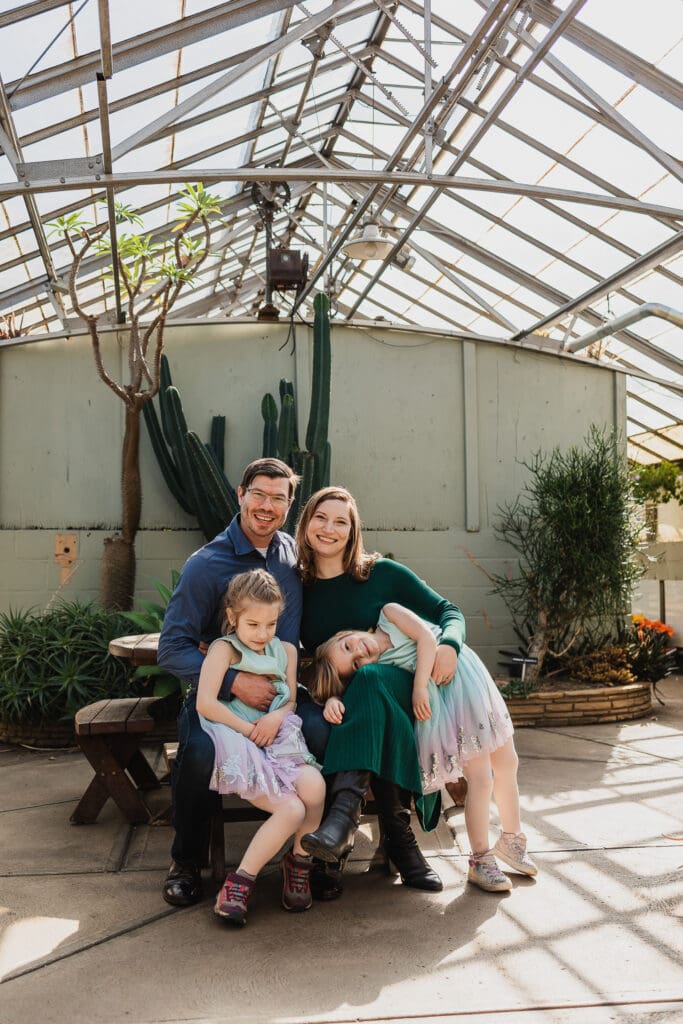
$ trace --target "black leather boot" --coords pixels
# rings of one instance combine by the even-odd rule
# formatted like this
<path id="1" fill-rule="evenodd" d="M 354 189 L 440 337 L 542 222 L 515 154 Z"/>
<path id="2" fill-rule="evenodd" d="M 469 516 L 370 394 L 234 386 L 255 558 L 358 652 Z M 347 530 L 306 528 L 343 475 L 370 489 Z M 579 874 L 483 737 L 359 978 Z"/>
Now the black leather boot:
<path id="1" fill-rule="evenodd" d="M 198 865 L 189 862 L 181 863 L 174 861 L 164 882 L 162 893 L 164 900 L 168 903 L 175 906 L 189 906 L 200 901 L 203 895 L 201 873 Z"/>
<path id="2" fill-rule="evenodd" d="M 385 853 L 398 871 L 404 885 L 427 891 L 441 891 L 444 885 L 436 872 L 431 869 L 420 849 L 410 825 L 410 794 L 385 779 L 375 778 L 371 784 L 377 807 Z"/>
<path id="3" fill-rule="evenodd" d="M 353 846 L 354 836 L 360 822 L 366 792 L 371 782 L 371 773 L 367 771 L 344 771 L 334 775 L 330 791 L 330 802 L 328 811 L 323 821 L 317 830 L 302 837 L 301 844 L 304 850 L 312 856 L 328 863 L 340 861 L 348 855 Z"/>

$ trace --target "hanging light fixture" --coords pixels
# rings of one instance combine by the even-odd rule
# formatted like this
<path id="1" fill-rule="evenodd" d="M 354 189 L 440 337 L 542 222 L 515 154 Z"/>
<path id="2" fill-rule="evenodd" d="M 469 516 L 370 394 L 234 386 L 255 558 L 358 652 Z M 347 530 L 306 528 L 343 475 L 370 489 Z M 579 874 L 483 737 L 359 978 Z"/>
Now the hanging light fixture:
<path id="1" fill-rule="evenodd" d="M 391 251 L 394 244 L 392 240 L 388 239 L 380 227 L 377 219 L 371 217 L 365 221 L 359 234 L 342 245 L 343 254 L 353 259 L 364 260 L 381 260 L 386 258 Z"/>

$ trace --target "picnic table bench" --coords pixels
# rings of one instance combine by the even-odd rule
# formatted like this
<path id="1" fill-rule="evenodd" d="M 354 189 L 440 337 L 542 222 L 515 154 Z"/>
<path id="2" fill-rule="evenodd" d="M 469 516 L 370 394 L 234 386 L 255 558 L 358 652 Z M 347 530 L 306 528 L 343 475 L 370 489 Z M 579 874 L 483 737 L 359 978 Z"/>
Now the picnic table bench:
<path id="1" fill-rule="evenodd" d="M 110 796 L 130 823 L 140 823 L 148 821 L 151 815 L 141 795 L 141 791 L 159 788 L 160 782 L 140 748 L 141 740 L 154 729 L 155 721 L 149 711 L 157 697 L 102 700 L 89 705 L 78 711 L 75 717 L 75 732 L 77 743 L 94 770 L 94 776 L 71 816 L 72 824 L 92 824 Z"/>

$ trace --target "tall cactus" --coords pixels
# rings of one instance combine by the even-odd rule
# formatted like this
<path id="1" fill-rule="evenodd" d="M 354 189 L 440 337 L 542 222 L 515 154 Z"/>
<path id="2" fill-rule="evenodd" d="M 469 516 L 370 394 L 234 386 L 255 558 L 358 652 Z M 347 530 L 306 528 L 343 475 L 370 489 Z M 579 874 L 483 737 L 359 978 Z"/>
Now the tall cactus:
<path id="1" fill-rule="evenodd" d="M 209 443 L 203 444 L 195 432 L 188 430 L 178 390 L 173 385 L 166 355 L 161 357 L 159 401 L 159 417 L 152 402 L 145 403 L 143 411 L 153 449 L 169 489 L 184 510 L 195 516 L 208 541 L 222 530 L 239 509 L 237 494 L 223 471 L 224 457 L 225 416 L 213 416 Z M 292 382 L 282 378 L 279 385 L 280 411 L 272 394 L 266 394 L 260 404 L 264 423 L 262 457 L 280 457 L 302 478 L 285 525 L 287 532 L 293 532 L 301 509 L 314 491 L 329 483 L 331 449 L 328 439 L 331 363 L 329 300 L 323 293 L 314 298 L 313 363 L 311 397 L 305 449 L 299 448 L 296 401 Z"/>
<path id="2" fill-rule="evenodd" d="M 195 432 L 188 430 L 179 393 L 173 385 L 167 358 L 163 355 L 161 361 L 161 384 L 159 392 L 159 418 L 152 402 L 145 403 L 143 412 L 154 452 L 169 489 L 184 510 L 197 518 L 200 528 L 208 540 L 224 529 L 238 510 L 237 494 L 223 471 L 225 424 L 225 416 L 213 416 L 209 443 L 204 445 Z"/>
<path id="3" fill-rule="evenodd" d="M 313 364 L 310 410 L 306 434 L 306 450 L 299 449 L 296 430 L 297 414 L 293 385 L 285 379 L 280 381 L 280 414 L 278 426 L 275 399 L 268 393 L 263 400 L 264 436 L 263 457 L 275 455 L 292 467 L 302 478 L 285 525 L 287 531 L 293 533 L 301 509 L 316 490 L 329 484 L 331 449 L 328 439 L 331 369 L 329 302 L 328 297 L 319 292 L 314 298 Z M 273 439 L 277 445 L 273 449 Z"/>

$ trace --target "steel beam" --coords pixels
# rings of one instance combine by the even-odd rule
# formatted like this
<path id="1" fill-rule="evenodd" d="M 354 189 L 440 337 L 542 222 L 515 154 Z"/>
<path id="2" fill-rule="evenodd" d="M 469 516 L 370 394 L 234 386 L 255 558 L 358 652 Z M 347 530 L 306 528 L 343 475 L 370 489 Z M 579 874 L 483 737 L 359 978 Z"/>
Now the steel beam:
<path id="1" fill-rule="evenodd" d="M 570 70 L 566 64 L 550 53 L 546 59 L 546 64 L 575 91 L 586 99 L 606 116 L 611 124 L 618 125 L 627 138 L 639 148 L 646 152 L 679 180 L 683 180 L 683 165 L 670 154 L 658 146 L 585 82 L 581 77 Z M 536 40 L 528 31 L 513 30 L 518 39 L 528 46 L 532 46 Z M 486 7 L 486 0 L 476 0 L 482 6 Z"/>
<path id="2" fill-rule="evenodd" d="M 120 277 L 118 261 L 118 248 L 114 193 L 114 188 L 106 188 L 106 195 L 112 264 L 117 325 L 125 323 L 125 317 L 122 309 L 120 291 Z M 107 86 L 105 74 L 98 72 L 97 85 L 103 153 L 103 166 L 106 173 L 110 174 L 112 170 L 112 161 L 108 107 Z M 102 67 L 106 67 L 106 40 L 103 36 Z M 103 0 L 105 6 L 108 0 Z"/>
<path id="3" fill-rule="evenodd" d="M 166 24 L 116 44 L 113 48 L 113 60 L 118 71 L 126 70 L 204 39 L 256 21 L 293 5 L 296 0 L 231 0 L 171 23 Z M 31 75 L 12 96 L 12 109 L 18 109 L 92 82 L 100 64 L 100 50 L 77 57 L 66 65 L 59 65 Z M 20 83 L 12 82 L 8 88 L 13 89 Z"/>
<path id="4" fill-rule="evenodd" d="M 558 323 L 569 313 L 580 312 L 594 300 L 601 297 L 621 285 L 646 271 L 667 258 L 674 255 L 683 249 L 683 229 L 661 244 L 630 263 L 625 267 L 601 281 L 596 285 L 579 296 L 565 303 L 553 313 L 537 322 L 528 329 L 515 336 L 513 340 L 520 340 L 525 334 L 541 330 Z"/>
<path id="5" fill-rule="evenodd" d="M 490 9 L 486 12 L 463 48 L 462 52 L 444 76 L 407 131 L 381 172 L 381 180 L 368 191 L 339 233 L 329 252 L 316 268 L 295 305 L 296 309 L 310 292 L 315 282 L 326 270 L 341 248 L 346 239 L 370 207 L 387 178 L 405 154 L 413 140 L 417 137 L 440 101 L 447 96 L 452 80 L 461 74 L 460 89 L 470 80 L 474 70 L 478 50 L 489 36 L 494 38 L 516 4 L 516 0 L 509 4 L 504 0 L 494 0 Z M 428 179 L 430 184 L 435 180 L 433 176 Z"/>
<path id="6" fill-rule="evenodd" d="M 27 3 L 10 11 L 0 13 L 0 29 L 20 22 L 43 13 L 69 4 L 72 0 L 34 0 L 34 2 Z"/>
<path id="7" fill-rule="evenodd" d="M 617 197 L 510 181 L 463 177 L 453 173 L 435 174 L 428 178 L 421 172 L 346 169 L 342 172 L 333 168 L 314 170 L 292 166 L 285 168 L 267 168 L 267 175 L 263 168 L 230 167 L 128 172 L 124 173 L 79 175 L 64 181 L 58 178 L 48 178 L 38 181 L 0 182 L 0 201 L 15 195 L 79 190 L 112 186 L 118 188 L 171 183 L 183 184 L 189 179 L 208 183 L 263 180 L 265 176 L 274 181 L 301 181 L 339 183 L 350 181 L 376 186 L 378 193 L 383 185 L 400 185 L 428 186 L 436 190 L 479 191 L 564 201 L 654 216 L 664 216 L 674 220 L 683 220 L 683 209 Z M 185 158 L 183 164 L 191 163 L 191 158 Z"/>
<path id="8" fill-rule="evenodd" d="M 66 289 L 58 277 L 40 215 L 35 199 L 32 194 L 25 194 L 23 197 L 31 227 L 33 231 L 41 258 L 46 271 L 48 286 L 47 290 L 49 299 L 53 304 L 57 315 L 66 323 L 67 315 L 60 293 Z M 19 164 L 23 158 L 13 118 L 9 106 L 4 84 L 0 76 L 0 127 L 5 155 L 16 173 Z"/>
<path id="9" fill-rule="evenodd" d="M 449 174 L 456 174 L 498 115 L 516 95 L 524 80 L 546 55 L 553 44 L 562 33 L 587 0 L 572 0 L 548 32 L 542 41 L 536 44 L 529 57 L 515 78 L 509 83 L 449 168 Z M 371 288 L 380 278 L 389 261 L 393 258 L 436 201 L 437 194 L 433 193 L 431 197 L 412 218 L 408 226 L 374 275 L 370 283 L 352 309 L 352 316 Z"/>
<path id="10" fill-rule="evenodd" d="M 261 47 L 253 56 L 231 71 L 205 86 L 192 96 L 174 106 L 158 118 L 121 142 L 113 149 L 112 156 L 114 161 L 134 149 L 145 144 L 159 129 L 175 122 L 236 82 L 247 73 L 278 54 L 293 43 L 300 40 L 331 20 L 341 11 L 357 0 L 332 0 L 332 3 L 317 15 L 307 19 L 285 35 Z"/>
<path id="11" fill-rule="evenodd" d="M 681 83 L 607 37 L 579 22 L 575 22 L 565 33 L 566 38 L 580 48 L 594 56 L 623 75 L 680 108 L 683 108 L 683 87 Z M 547 0 L 533 0 L 531 7 L 532 15 L 535 20 L 547 25 L 551 24 L 560 14 L 560 9 Z M 665 28 L 664 24 L 659 20 L 659 26 Z M 618 8 L 614 14 L 618 18 Z"/>

